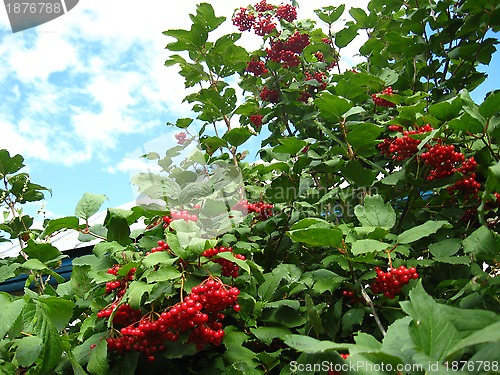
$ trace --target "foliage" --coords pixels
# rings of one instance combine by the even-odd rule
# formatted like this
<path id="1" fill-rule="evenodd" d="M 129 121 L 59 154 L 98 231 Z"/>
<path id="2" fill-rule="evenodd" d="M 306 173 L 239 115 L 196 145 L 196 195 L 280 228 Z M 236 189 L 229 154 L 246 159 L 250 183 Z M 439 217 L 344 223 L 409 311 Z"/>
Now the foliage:
<path id="1" fill-rule="evenodd" d="M 235 374 L 335 372 L 340 365 L 358 364 L 342 372 L 363 374 L 464 372 L 474 374 L 497 373 L 500 355 L 498 282 L 500 238 L 500 92 L 493 91 L 478 105 L 468 94 L 487 78 L 477 67 L 489 64 L 497 42 L 492 33 L 499 31 L 500 6 L 495 0 L 428 1 L 371 0 L 367 10 L 351 8 L 352 19 L 338 32 L 333 31 L 345 8 L 330 6 L 315 11 L 320 21 L 297 20 L 295 6 L 260 3 L 236 10 L 232 22 L 240 31 L 212 39 L 222 22 L 208 2 L 198 5 L 189 30 L 167 30 L 169 55 L 166 66 L 178 66 L 187 88 L 194 88 L 183 100 L 191 103 L 196 119 L 178 119 L 178 145 L 161 155 L 153 153 L 144 156 L 164 169 L 160 174 L 139 174 L 132 181 L 151 202 L 128 210 L 109 209 L 104 224 L 92 226 L 89 221 L 107 197 L 87 193 L 78 204 L 74 216 L 50 220 L 42 231 L 30 230 L 33 220 L 18 205 L 42 199 L 44 187 L 31 183 L 27 174 L 21 172 L 23 157 L 0 150 L 0 176 L 4 182 L 0 202 L 10 210 L 0 228 L 3 240 L 18 239 L 23 250 L 17 258 L 0 260 L 0 282 L 26 273 L 24 295 L 16 297 L 1 292 L 0 331 L 0 373 L 63 374 L 204 373 Z M 65 281 L 56 272 L 64 255 L 50 243 L 50 237 L 63 230 L 79 230 L 81 241 L 99 239 L 91 254 L 74 259 L 71 280 Z M 343 72 L 339 61 L 342 50 L 363 32 L 369 37 L 359 51 L 365 62 Z M 259 153 L 262 163 L 245 162 L 244 142 L 259 136 L 264 139 Z M 244 31 L 262 37 L 263 47 L 251 53 L 237 43 Z"/>

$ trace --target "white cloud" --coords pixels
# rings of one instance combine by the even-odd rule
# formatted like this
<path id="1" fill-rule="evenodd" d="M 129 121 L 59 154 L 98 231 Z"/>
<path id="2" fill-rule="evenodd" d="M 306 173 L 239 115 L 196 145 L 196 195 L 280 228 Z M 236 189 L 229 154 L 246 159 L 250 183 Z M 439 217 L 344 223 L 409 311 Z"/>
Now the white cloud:
<path id="1" fill-rule="evenodd" d="M 189 104 L 180 103 L 185 94 L 183 80 L 176 68 L 163 66 L 169 52 L 163 49 L 170 39 L 161 34 L 163 30 L 174 28 L 188 28 L 190 23 L 189 14 L 195 12 L 197 1 L 187 0 L 175 4 L 148 0 L 139 3 L 116 0 L 89 0 L 81 2 L 66 15 L 31 30 L 4 36 L 0 45 L 0 72 L 5 85 L 13 87 L 1 108 L 0 123 L 1 131 L 0 146 L 33 158 L 70 165 L 90 160 L 95 154 L 105 160 L 106 151 L 115 147 L 123 134 L 138 134 L 165 122 L 166 118 L 158 118 L 154 122 L 150 119 L 157 112 L 164 111 L 174 118 L 191 116 Z M 229 20 L 235 8 L 247 4 L 221 1 L 212 3 L 217 16 L 225 16 L 228 20 L 216 35 L 236 31 Z M 302 1 L 299 10 L 299 18 L 315 18 L 313 9 L 332 4 L 326 0 Z M 246 33 L 239 43 L 250 49 L 259 48 L 261 40 Z M 351 56 L 356 51 L 346 48 L 342 55 Z M 6 16 L 2 16 L 0 24 L 7 25 Z M 355 6 L 365 6 L 368 0 L 363 0 Z M 124 164 L 109 171 L 126 169 Z M 16 107 L 18 114 L 11 109 Z"/>

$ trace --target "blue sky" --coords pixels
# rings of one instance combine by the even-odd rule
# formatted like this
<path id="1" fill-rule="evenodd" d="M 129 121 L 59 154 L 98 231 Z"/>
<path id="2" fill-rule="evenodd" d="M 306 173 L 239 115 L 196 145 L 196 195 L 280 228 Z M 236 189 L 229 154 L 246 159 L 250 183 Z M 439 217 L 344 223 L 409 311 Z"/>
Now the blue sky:
<path id="1" fill-rule="evenodd" d="M 168 28 L 189 28 L 189 13 L 193 13 L 199 1 L 187 0 L 175 3 L 175 11 L 170 2 L 160 1 L 127 2 L 116 0 L 80 0 L 79 4 L 67 14 L 42 26 L 12 34 L 5 10 L 0 11 L 0 90 L 2 97 L 0 104 L 0 148 L 7 148 L 11 154 L 22 153 L 33 182 L 50 187 L 54 193 L 42 202 L 47 218 L 72 215 L 76 204 L 84 192 L 106 194 L 109 199 L 105 207 L 114 207 L 135 199 L 134 190 L 129 181 L 134 172 L 148 167 L 137 156 L 147 151 L 161 151 L 175 144 L 175 130 L 166 126 L 165 122 L 175 122 L 176 118 L 193 116 L 187 105 L 180 102 L 184 96 L 183 82 L 176 69 L 162 66 L 168 55 L 164 48 L 169 40 L 161 33 Z M 497 53 L 489 70 L 490 74 L 489 82 L 474 93 L 474 99 L 480 102 L 486 92 L 499 87 L 492 87 L 493 82 L 500 82 L 500 57 Z M 333 3 L 325 0 L 310 0 L 301 2 L 298 18 L 313 17 L 312 10 Z M 217 15 L 230 18 L 235 7 L 244 6 L 248 3 L 219 1 L 213 3 Z M 258 39 L 243 39 L 242 43 L 248 48 L 259 48 Z M 220 33 L 235 32 L 234 28 L 227 21 Z M 35 212 L 41 205 L 30 206 L 28 211 Z M 343 55 L 355 54 L 356 45 Z M 367 0 L 356 2 L 356 6 L 363 6 Z"/>

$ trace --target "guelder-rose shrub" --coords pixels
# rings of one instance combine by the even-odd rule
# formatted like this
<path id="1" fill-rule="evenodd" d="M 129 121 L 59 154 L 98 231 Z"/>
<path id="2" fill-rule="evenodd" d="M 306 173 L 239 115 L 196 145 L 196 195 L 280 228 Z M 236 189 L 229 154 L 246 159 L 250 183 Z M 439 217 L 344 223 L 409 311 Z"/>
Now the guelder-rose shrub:
<path id="1" fill-rule="evenodd" d="M 139 205 L 129 210 L 108 209 L 103 226 L 88 223 L 107 197 L 87 192 L 77 204 L 75 215 L 48 221 L 43 230 L 32 229 L 33 219 L 21 211 L 22 204 L 43 199 L 47 189 L 30 181 L 21 157 L 0 149 L 0 203 L 9 213 L 0 225 L 1 239 L 19 241 L 22 251 L 18 257 L 0 260 L 2 282 L 23 274 L 27 279 L 23 296 L 2 293 L 0 359 L 1 373 L 180 374 L 287 374 L 295 372 L 349 373 L 340 365 L 363 364 L 356 372 L 367 374 L 384 364 L 387 373 L 467 372 L 484 375 L 498 372 L 500 205 L 500 94 L 495 89 L 478 104 L 469 95 L 487 77 L 477 67 L 491 62 L 497 41 L 491 31 L 499 31 L 499 4 L 487 0 L 418 2 L 371 0 L 366 9 L 351 7 L 348 18 L 344 5 L 318 8 L 315 20 L 303 20 L 295 4 L 262 2 L 238 5 L 230 21 L 216 15 L 210 3 L 198 4 L 187 30 L 166 30 L 169 69 L 176 64 L 190 93 L 183 99 L 192 106 L 192 114 L 171 124 L 177 129 L 170 149 L 144 155 L 160 173 L 142 173 L 131 179 L 139 194 L 150 197 L 157 205 Z M 48 241 L 62 230 L 78 231 L 82 241 L 98 240 L 91 253 L 74 259 L 69 282 L 57 274 L 64 255 Z M 341 62 L 345 50 L 358 34 L 369 36 L 358 52 L 364 61 L 352 68 Z M 262 47 L 250 52 L 239 41 L 243 32 L 257 39 Z M 234 27 L 230 34 L 220 36 L 219 27 L 225 22 Z M 249 146 L 261 142 L 255 163 Z"/>

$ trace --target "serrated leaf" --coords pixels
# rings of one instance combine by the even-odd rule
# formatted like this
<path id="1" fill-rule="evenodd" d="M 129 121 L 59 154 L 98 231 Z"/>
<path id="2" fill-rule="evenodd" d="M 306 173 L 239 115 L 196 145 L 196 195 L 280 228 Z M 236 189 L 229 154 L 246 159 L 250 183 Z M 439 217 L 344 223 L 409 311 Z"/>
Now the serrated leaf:
<path id="1" fill-rule="evenodd" d="M 448 352 L 461 340 L 457 330 L 450 320 L 446 315 L 439 304 L 435 301 L 427 294 L 419 281 L 416 286 L 409 292 L 410 302 L 401 305 L 403 310 L 413 318 L 413 322 L 410 326 L 410 333 L 415 345 L 416 349 L 434 360 L 443 360 Z"/>
<path id="2" fill-rule="evenodd" d="M 354 211 L 355 215 L 363 226 L 374 227 L 378 227 L 390 229 L 396 224 L 396 214 L 390 203 L 384 203 L 383 198 L 379 195 L 374 195 L 372 196 L 366 196 L 363 205 L 359 205 L 355 206 Z"/>
<path id="3" fill-rule="evenodd" d="M 225 136 L 221 137 L 228 142 L 230 144 L 237 147 L 245 143 L 252 134 L 247 128 L 245 128 L 239 127 L 241 128 L 236 128 L 232 129 L 223 135 Z"/>
<path id="4" fill-rule="evenodd" d="M 350 44 L 357 35 L 358 28 L 355 24 L 350 25 L 350 26 L 335 33 L 335 45 L 339 48 L 343 48 Z"/>
<path id="5" fill-rule="evenodd" d="M 250 268 L 246 261 L 237 258 L 230 252 L 221 252 L 220 254 L 219 252 L 215 258 L 222 258 L 230 261 L 237 264 L 239 268 L 243 269 L 244 270 L 248 273 L 250 273 Z"/>
<path id="6" fill-rule="evenodd" d="M 134 281 L 129 284 L 128 288 L 123 298 L 129 302 L 130 306 L 134 309 L 139 309 L 142 305 L 142 300 L 145 294 L 149 294 L 152 290 L 154 286 L 142 281 Z"/>
<path id="7" fill-rule="evenodd" d="M 352 246 L 351 251 L 355 256 L 357 255 L 374 252 L 383 251 L 389 248 L 390 246 L 389 244 L 375 240 L 371 239 L 364 239 L 360 240 L 356 240 Z"/>
<path id="8" fill-rule="evenodd" d="M 320 246 L 337 247 L 340 245 L 343 236 L 342 231 L 332 224 L 320 219 L 303 219 L 293 225 L 287 234 L 292 240 L 312 246 Z"/>
<path id="9" fill-rule="evenodd" d="M 490 230 L 487 227 L 483 226 L 479 228 L 466 238 L 462 242 L 464 250 L 464 253 L 474 255 L 475 258 L 479 260 L 488 260 L 494 258 L 498 253 L 498 239 L 496 235 Z"/>
<path id="10" fill-rule="evenodd" d="M 285 327 L 277 327 L 266 327 L 250 328 L 251 333 L 255 335 L 258 339 L 267 345 L 270 345 L 274 338 L 281 338 L 287 336 L 291 334 L 291 331 Z"/>
<path id="11" fill-rule="evenodd" d="M 77 204 L 75 211 L 75 215 L 79 218 L 87 220 L 93 215 L 98 212 L 102 204 L 109 199 L 105 195 L 99 194 L 84 193 L 83 197 L 80 200 Z"/>
<path id="12" fill-rule="evenodd" d="M 315 103 L 320 111 L 320 115 L 328 121 L 336 123 L 340 122 L 343 117 L 353 106 L 353 105 L 349 100 L 326 91 L 324 91 L 315 99 Z"/>
<path id="13" fill-rule="evenodd" d="M 79 229 L 79 221 L 78 217 L 74 216 L 64 217 L 50 220 L 44 230 L 41 236 L 48 236 L 58 231 L 65 229 Z"/>
<path id="14" fill-rule="evenodd" d="M 100 340 L 95 347 L 91 350 L 88 364 L 87 369 L 91 375 L 109 375 L 109 365 L 107 355 L 107 340 Z"/>
<path id="15" fill-rule="evenodd" d="M 292 334 L 283 338 L 284 343 L 290 347 L 300 352 L 315 354 L 316 353 L 320 353 L 329 350 L 339 350 L 344 349 L 351 346 L 353 344 L 338 344 L 334 342 L 330 341 L 326 341 L 318 340 L 308 336 L 300 335 L 296 334 Z"/>
<path id="16" fill-rule="evenodd" d="M 148 282 L 149 283 L 165 281 L 172 280 L 179 278 L 181 275 L 180 271 L 176 267 L 166 265 L 162 265 L 159 269 L 155 270 L 150 270 L 152 271 L 145 275 Z"/>
<path id="17" fill-rule="evenodd" d="M 19 317 L 24 306 L 26 302 L 22 299 L 18 299 L 12 300 L 12 297 L 6 293 L 1 292 L 0 295 L 0 304 L 2 307 L 0 310 L 0 337 L 3 338 L 7 332 L 11 329 L 14 324 Z"/>
<path id="18" fill-rule="evenodd" d="M 379 78 L 383 80 L 385 85 L 388 86 L 393 84 L 396 83 L 399 77 L 398 73 L 397 73 L 393 70 L 389 68 L 383 68 L 378 75 Z"/>
<path id="19" fill-rule="evenodd" d="M 51 319 L 54 325 L 58 331 L 63 331 L 67 326 L 71 319 L 73 314 L 74 302 L 58 297 L 44 295 L 39 297 L 39 301 L 45 304 L 47 308 L 47 312 Z"/>
<path id="20" fill-rule="evenodd" d="M 487 119 L 491 118 L 493 116 L 498 114 L 500 110 L 500 92 L 496 91 L 488 95 L 484 101 L 479 107 L 479 111 L 482 116 Z"/>
<path id="21" fill-rule="evenodd" d="M 38 358 L 42 350 L 43 346 L 43 342 L 41 338 L 37 336 L 30 336 L 15 340 L 16 347 L 15 356 L 17 361 L 21 367 L 28 367 L 32 365 Z"/>
<path id="22" fill-rule="evenodd" d="M 322 9 L 315 10 L 315 12 L 322 21 L 326 23 L 331 24 L 339 19 L 343 13 L 345 9 L 345 4 L 341 4 L 341 5 L 337 7 L 329 6 L 321 8 Z"/>
<path id="23" fill-rule="evenodd" d="M 36 259 L 44 263 L 46 263 L 57 258 L 57 259 L 61 259 L 62 253 L 55 247 L 50 244 L 46 243 L 35 243 L 34 241 L 30 240 L 27 245 L 24 251 L 31 259 Z"/>
<path id="24" fill-rule="evenodd" d="M 434 221 L 430 220 L 423 224 L 409 229 L 398 235 L 397 241 L 401 244 L 406 244 L 411 243 L 435 233 L 443 227 L 450 227 L 450 224 L 446 221 Z"/>

